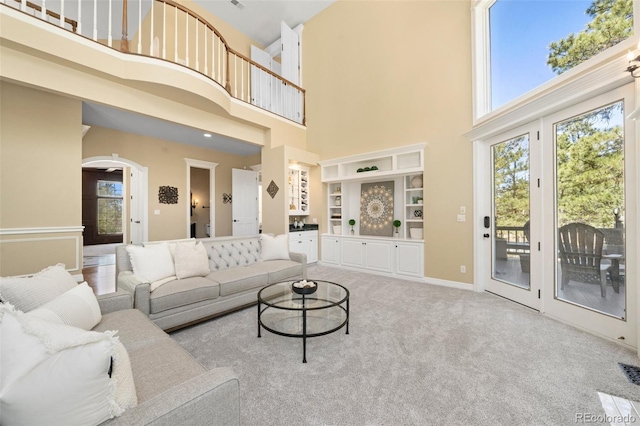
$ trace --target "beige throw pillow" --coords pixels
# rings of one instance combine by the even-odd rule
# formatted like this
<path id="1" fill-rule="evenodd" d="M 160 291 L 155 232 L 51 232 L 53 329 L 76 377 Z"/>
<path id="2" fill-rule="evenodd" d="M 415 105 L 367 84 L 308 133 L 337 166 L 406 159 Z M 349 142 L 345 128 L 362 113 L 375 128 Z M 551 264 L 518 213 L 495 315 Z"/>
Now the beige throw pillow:
<path id="1" fill-rule="evenodd" d="M 205 276 L 210 273 L 209 262 L 207 251 L 202 242 L 199 242 L 195 245 L 187 244 L 177 244 L 175 248 L 174 256 L 176 276 L 181 279 L 198 276 Z"/>
<path id="2" fill-rule="evenodd" d="M 69 290 L 76 287 L 77 283 L 65 268 L 65 264 L 58 264 L 46 268 L 34 275 L 29 277 L 14 277 L 0 278 L 0 300 L 14 305 L 16 309 L 25 312 L 32 310 L 50 301 Z"/>

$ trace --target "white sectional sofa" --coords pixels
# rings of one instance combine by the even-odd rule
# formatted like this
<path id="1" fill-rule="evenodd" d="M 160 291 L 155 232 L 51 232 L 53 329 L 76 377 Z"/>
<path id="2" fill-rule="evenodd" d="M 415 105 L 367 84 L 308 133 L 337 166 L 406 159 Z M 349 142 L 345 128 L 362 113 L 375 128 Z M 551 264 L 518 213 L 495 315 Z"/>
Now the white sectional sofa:
<path id="1" fill-rule="evenodd" d="M 143 244 L 147 249 L 165 243 L 173 254 L 177 275 L 155 281 L 145 278 L 136 267 L 131 246 L 124 245 L 116 247 L 116 266 L 117 288 L 133 295 L 134 307 L 143 312 L 163 330 L 169 331 L 255 304 L 258 290 L 269 284 L 287 280 L 306 279 L 306 255 L 288 251 L 288 240 L 286 235 L 274 236 L 261 234 L 249 237 L 229 237 L 168 241 L 159 241 Z M 184 244 L 199 245 L 205 246 L 208 269 L 193 276 L 180 277 L 179 258 L 184 258 Z"/>

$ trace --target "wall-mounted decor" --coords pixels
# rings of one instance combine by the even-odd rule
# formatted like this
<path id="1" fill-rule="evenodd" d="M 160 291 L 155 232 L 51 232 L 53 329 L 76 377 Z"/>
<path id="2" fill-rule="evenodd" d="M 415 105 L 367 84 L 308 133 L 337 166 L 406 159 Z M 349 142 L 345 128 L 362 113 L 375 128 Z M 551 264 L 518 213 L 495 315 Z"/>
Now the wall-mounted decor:
<path id="1" fill-rule="evenodd" d="M 222 195 L 223 199 L 223 203 L 225 204 L 233 202 L 232 201 L 232 196 L 231 194 L 223 193 Z"/>
<path id="2" fill-rule="evenodd" d="M 273 199 L 276 195 L 279 189 L 278 187 L 273 180 L 272 180 L 266 190 L 267 192 L 271 197 Z"/>
<path id="3" fill-rule="evenodd" d="M 393 228 L 392 224 L 393 220 L 394 198 L 394 181 L 388 181 L 388 182 L 370 183 L 361 184 L 360 215 L 360 235 L 388 236 L 392 236 L 393 232 Z"/>
<path id="4" fill-rule="evenodd" d="M 159 203 L 164 204 L 178 204 L 178 188 L 170 186 L 160 186 L 158 194 Z"/>

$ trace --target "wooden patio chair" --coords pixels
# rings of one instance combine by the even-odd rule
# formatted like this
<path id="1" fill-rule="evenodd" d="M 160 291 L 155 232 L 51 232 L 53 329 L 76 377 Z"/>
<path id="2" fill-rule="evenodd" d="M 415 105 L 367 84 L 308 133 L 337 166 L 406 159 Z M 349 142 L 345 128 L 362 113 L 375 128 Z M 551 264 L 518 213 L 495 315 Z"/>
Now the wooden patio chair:
<path id="1" fill-rule="evenodd" d="M 603 283 L 601 276 L 601 265 L 604 236 L 603 232 L 589 225 L 582 223 L 570 223 L 559 228 L 559 253 L 561 260 L 561 270 L 562 274 L 561 289 L 571 280 L 584 283 L 601 284 L 601 297 L 606 297 L 606 282 Z"/>

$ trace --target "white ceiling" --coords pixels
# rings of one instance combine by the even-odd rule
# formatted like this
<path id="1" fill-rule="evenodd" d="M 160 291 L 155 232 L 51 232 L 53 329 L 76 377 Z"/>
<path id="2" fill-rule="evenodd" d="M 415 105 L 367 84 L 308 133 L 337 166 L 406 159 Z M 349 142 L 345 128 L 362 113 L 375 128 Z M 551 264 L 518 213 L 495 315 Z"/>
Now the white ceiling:
<path id="1" fill-rule="evenodd" d="M 148 116 L 84 101 L 82 107 L 83 124 L 91 126 L 98 126 L 118 130 L 124 132 L 192 145 L 237 155 L 244 156 L 260 153 L 261 147 L 257 145 L 207 131 L 193 128 Z M 206 138 L 203 133 L 209 133 L 213 137 Z"/>
<path id="2" fill-rule="evenodd" d="M 238 0 L 244 8 L 240 8 L 227 0 L 193 0 L 200 6 L 225 21 L 265 47 L 280 37 L 280 22 L 284 21 L 291 29 L 307 21 L 336 0 Z M 98 126 L 140 135 L 203 147 L 242 156 L 252 155 L 260 152 L 260 147 L 240 140 L 216 134 L 209 130 L 196 129 L 151 117 L 89 102 L 83 102 L 83 125 Z M 203 137 L 205 131 L 213 135 L 210 139 Z"/>
<path id="3" fill-rule="evenodd" d="M 306 22 L 314 16 L 332 4 L 335 0 L 281 0 L 277 1 L 267 0 L 237 0 L 240 5 L 235 5 L 229 0 L 194 0 L 194 2 L 216 16 L 220 18 L 265 47 L 280 38 L 280 22 L 284 21 L 291 29 Z"/>

